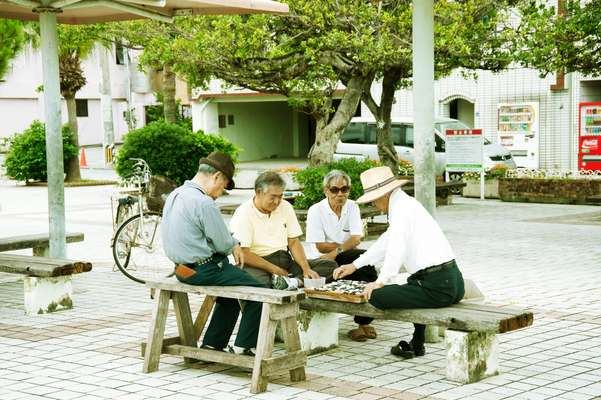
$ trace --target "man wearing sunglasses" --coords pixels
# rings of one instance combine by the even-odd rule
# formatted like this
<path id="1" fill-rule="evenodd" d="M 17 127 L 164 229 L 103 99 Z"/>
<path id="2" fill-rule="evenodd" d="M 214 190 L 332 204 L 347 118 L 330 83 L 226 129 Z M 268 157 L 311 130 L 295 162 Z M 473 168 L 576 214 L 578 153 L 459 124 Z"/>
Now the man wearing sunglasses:
<path id="1" fill-rule="evenodd" d="M 348 199 L 351 186 L 351 179 L 345 172 L 337 170 L 332 170 L 324 177 L 323 188 L 326 198 L 310 207 L 308 211 L 307 222 L 306 242 L 310 244 L 309 254 L 310 258 L 318 257 L 323 259 L 334 260 L 339 265 L 350 264 L 366 251 L 357 248 L 363 236 L 363 226 L 359 208 L 355 202 Z M 377 336 L 375 329 L 370 324 L 374 319 L 355 315 L 354 321 L 360 326 L 347 333 L 352 340 L 361 342 Z M 379 276 L 373 266 L 367 266 L 344 278 L 350 280 L 372 282 Z"/>

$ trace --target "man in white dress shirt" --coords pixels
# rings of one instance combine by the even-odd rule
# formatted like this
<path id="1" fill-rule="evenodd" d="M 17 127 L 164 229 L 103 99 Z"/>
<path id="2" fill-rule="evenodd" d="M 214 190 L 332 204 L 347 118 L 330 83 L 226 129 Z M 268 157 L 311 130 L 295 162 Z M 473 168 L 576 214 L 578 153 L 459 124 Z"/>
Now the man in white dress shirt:
<path id="1" fill-rule="evenodd" d="M 366 251 L 357 248 L 363 236 L 363 226 L 358 205 L 353 201 L 348 199 L 351 187 L 351 179 L 345 172 L 338 170 L 333 170 L 325 175 L 323 182 L 323 188 L 326 198 L 310 207 L 307 214 L 306 237 L 306 242 L 311 245 L 308 253 L 309 258 L 319 258 L 336 261 L 337 265 L 350 264 Z M 359 326 L 347 333 L 352 340 L 361 342 L 378 337 L 376 331 L 370 324 L 374 319 L 362 316 L 355 316 L 354 320 Z M 373 265 L 369 265 L 357 270 L 345 278 L 349 280 L 372 282 L 377 279 L 377 273 Z"/>
<path id="2" fill-rule="evenodd" d="M 448 241 L 438 224 L 419 202 L 402 191 L 401 187 L 406 181 L 396 179 L 389 167 L 376 167 L 368 170 L 361 174 L 361 180 L 364 190 L 364 195 L 357 199 L 357 203 L 371 203 L 389 216 L 389 228 L 367 251 L 351 264 L 343 265 L 334 271 L 334 279 L 340 279 L 351 274 L 367 265 L 383 262 L 377 281 L 367 284 L 364 295 L 374 307 L 381 309 L 404 308 L 430 308 L 445 307 L 459 302 L 464 297 L 464 281 L 455 261 L 455 257 Z M 414 334 L 410 342 L 402 341 L 391 349 L 392 354 L 407 358 L 425 355 L 425 325 L 414 324 Z M 396 276 L 403 265 L 410 274 L 406 284 L 400 285 L 389 282 Z"/>

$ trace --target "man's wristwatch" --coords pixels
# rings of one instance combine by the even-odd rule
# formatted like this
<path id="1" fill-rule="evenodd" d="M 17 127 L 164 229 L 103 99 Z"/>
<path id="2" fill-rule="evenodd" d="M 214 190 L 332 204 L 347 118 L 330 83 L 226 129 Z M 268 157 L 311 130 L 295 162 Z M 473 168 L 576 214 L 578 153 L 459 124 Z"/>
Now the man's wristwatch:
<path id="1" fill-rule="evenodd" d="M 342 246 L 338 246 L 336 249 L 336 253 L 339 254 L 343 252 L 343 250 Z"/>

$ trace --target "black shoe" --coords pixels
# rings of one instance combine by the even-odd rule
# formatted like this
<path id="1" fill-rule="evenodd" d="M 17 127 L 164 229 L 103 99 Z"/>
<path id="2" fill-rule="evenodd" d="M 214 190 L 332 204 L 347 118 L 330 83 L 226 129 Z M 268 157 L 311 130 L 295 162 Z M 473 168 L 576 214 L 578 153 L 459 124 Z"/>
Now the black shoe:
<path id="1" fill-rule="evenodd" d="M 393 355 L 399 356 L 405 359 L 410 359 L 417 356 L 425 356 L 425 347 L 422 343 L 422 345 L 413 346 L 412 342 L 410 343 L 402 340 L 397 345 L 392 347 L 390 351 Z"/>
<path id="2" fill-rule="evenodd" d="M 231 346 L 228 346 L 228 352 L 234 354 L 249 356 L 254 357 L 255 355 L 255 353 L 249 348 L 245 348 L 241 351 L 238 351 Z"/>
<path id="3" fill-rule="evenodd" d="M 203 344 L 199 347 L 202 349 L 217 351 L 223 352 L 224 350 L 223 348 L 219 349 L 215 347 L 210 345 Z"/>

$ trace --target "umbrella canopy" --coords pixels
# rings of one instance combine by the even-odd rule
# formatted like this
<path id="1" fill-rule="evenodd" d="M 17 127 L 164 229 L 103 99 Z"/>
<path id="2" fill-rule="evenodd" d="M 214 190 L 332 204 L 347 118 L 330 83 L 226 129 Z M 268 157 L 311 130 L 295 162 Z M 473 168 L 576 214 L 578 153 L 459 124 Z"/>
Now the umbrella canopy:
<path id="1" fill-rule="evenodd" d="M 139 18 L 152 18 L 166 22 L 170 22 L 174 16 L 213 14 L 231 14 L 272 13 L 283 14 L 288 12 L 288 5 L 268 0 L 118 0 L 49 0 L 45 1 L 37 0 L 0 0 L 0 18 L 27 20 L 38 20 L 40 12 L 55 12 L 58 23 L 73 24 L 86 24 L 134 19 Z"/>

